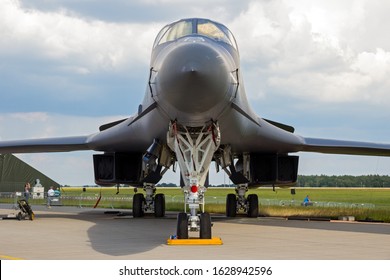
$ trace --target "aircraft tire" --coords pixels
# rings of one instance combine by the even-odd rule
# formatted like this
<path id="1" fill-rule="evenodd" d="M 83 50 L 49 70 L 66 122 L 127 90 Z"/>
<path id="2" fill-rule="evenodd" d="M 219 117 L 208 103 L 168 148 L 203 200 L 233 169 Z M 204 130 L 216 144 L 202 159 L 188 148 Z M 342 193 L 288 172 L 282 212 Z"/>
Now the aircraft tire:
<path id="1" fill-rule="evenodd" d="M 212 234 L 211 227 L 212 227 L 210 214 L 206 212 L 200 215 L 200 239 L 210 239 L 212 238 Z"/>
<path id="2" fill-rule="evenodd" d="M 143 216 L 144 214 L 143 208 L 143 204 L 145 199 L 144 200 L 144 195 L 140 193 L 138 193 L 133 196 L 133 210 L 132 208 L 133 216 L 134 218 L 138 218 Z"/>
<path id="3" fill-rule="evenodd" d="M 154 211 L 155 217 L 164 217 L 165 215 L 165 195 L 163 194 L 156 194 L 155 196 L 154 207 Z"/>
<path id="4" fill-rule="evenodd" d="M 228 194 L 226 200 L 226 216 L 229 217 L 235 217 L 237 212 L 236 194 Z"/>
<path id="5" fill-rule="evenodd" d="M 247 216 L 251 218 L 257 218 L 259 214 L 258 200 L 258 196 L 255 194 L 250 194 L 247 199 L 249 204 Z"/>
<path id="6" fill-rule="evenodd" d="M 180 239 L 188 239 L 188 217 L 186 213 L 182 212 L 183 213 L 179 213 L 177 217 L 177 238 Z"/>

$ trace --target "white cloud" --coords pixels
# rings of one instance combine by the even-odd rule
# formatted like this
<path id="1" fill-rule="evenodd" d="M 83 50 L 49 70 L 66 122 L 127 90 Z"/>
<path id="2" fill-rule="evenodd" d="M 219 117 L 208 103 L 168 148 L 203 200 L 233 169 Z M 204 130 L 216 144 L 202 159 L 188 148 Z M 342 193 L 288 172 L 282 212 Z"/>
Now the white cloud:
<path id="1" fill-rule="evenodd" d="M 387 52 L 380 48 L 377 48 L 375 52 L 363 52 L 358 55 L 355 62 L 352 64 L 351 68 L 356 71 L 372 77 L 374 81 L 381 81 L 385 80 L 389 77 L 390 69 L 390 52 Z"/>
<path id="2" fill-rule="evenodd" d="M 0 54 L 12 54 L 17 55 L 25 51 L 32 56 L 39 56 L 46 59 L 58 61 L 67 65 L 68 69 L 85 74 L 91 71 L 108 70 L 112 71 L 119 70 L 130 65 L 145 64 L 144 58 L 149 56 L 153 39 L 159 28 L 152 23 L 145 24 L 129 23 L 111 23 L 98 20 L 90 20 L 76 15 L 64 9 L 53 12 L 44 12 L 34 9 L 26 9 L 16 0 L 5 0 L 0 3 Z"/>
<path id="3" fill-rule="evenodd" d="M 381 15 L 383 7 L 362 0 L 358 1 L 289 1 L 251 2 L 247 10 L 241 13 L 231 24 L 237 35 L 241 52 L 244 71 L 248 72 L 245 76 L 248 95 L 252 98 L 266 99 L 268 93 L 277 94 L 282 96 L 294 97 L 305 102 L 347 103 L 354 102 L 365 102 L 386 106 L 390 105 L 390 99 L 384 98 L 390 89 L 390 85 L 387 78 L 390 70 L 389 57 L 389 39 L 373 40 L 371 45 L 369 40 L 376 37 L 383 38 L 383 28 L 378 29 L 379 25 L 373 17 L 376 11 Z M 381 16 L 380 25 L 384 27 L 390 24 L 388 17 Z M 354 38 L 360 34 L 369 34 L 368 38 L 364 37 Z"/>
<path id="4" fill-rule="evenodd" d="M 21 112 L 15 113 L 0 114 L 0 140 L 8 140 L 34 138 L 61 137 L 93 134 L 93 133 L 98 132 L 100 125 L 128 117 L 129 116 L 108 116 L 96 117 L 76 116 L 72 116 L 60 114 L 51 114 L 43 112 L 28 112 L 26 113 Z"/>
<path id="5" fill-rule="evenodd" d="M 57 182 L 62 185 L 80 186 L 87 185 L 94 185 L 93 160 L 93 152 L 85 151 L 87 152 L 58 153 L 34 154 L 16 154 L 16 156 Z"/>

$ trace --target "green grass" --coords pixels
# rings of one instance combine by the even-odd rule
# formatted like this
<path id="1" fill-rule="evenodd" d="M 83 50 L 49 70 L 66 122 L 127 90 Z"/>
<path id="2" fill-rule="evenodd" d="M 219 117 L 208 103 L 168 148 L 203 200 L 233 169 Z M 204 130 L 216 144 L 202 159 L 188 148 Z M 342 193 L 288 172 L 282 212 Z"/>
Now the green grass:
<path id="1" fill-rule="evenodd" d="M 356 219 L 363 220 L 369 219 L 390 222 L 390 189 L 374 188 L 369 189 L 361 188 L 296 188 L 296 195 L 292 195 L 290 189 L 277 188 L 275 192 L 270 188 L 251 189 L 247 194 L 255 193 L 259 196 L 260 204 L 260 215 L 267 216 L 278 216 L 285 217 L 294 216 L 317 217 L 327 217 L 336 219 L 340 216 L 355 216 Z M 69 205 L 89 207 L 94 206 L 101 192 L 102 198 L 98 207 L 114 208 L 121 209 L 131 208 L 131 200 L 134 193 L 133 188 L 126 187 L 120 188 L 120 194 L 116 195 L 117 189 L 113 187 L 109 188 L 87 188 L 85 193 L 82 187 L 67 187 L 62 189 L 62 196 L 68 198 L 62 200 L 63 205 Z M 209 188 L 206 194 L 206 211 L 213 213 L 225 213 L 225 199 L 227 194 L 236 192 L 233 188 Z M 183 204 L 183 194 L 180 188 L 158 188 L 156 193 L 164 193 L 166 197 L 168 211 L 182 211 L 184 207 Z M 310 196 L 312 201 L 320 203 L 331 202 L 338 203 L 345 206 L 331 207 L 303 207 L 298 205 L 306 195 Z M 284 202 L 279 205 L 270 205 L 267 200 L 275 202 Z M 33 204 L 45 204 L 44 200 L 33 201 Z M 0 202 L 12 203 L 11 199 L 6 200 L 0 198 Z M 290 205 L 290 201 L 295 201 L 295 205 Z M 367 207 L 367 205 L 372 205 L 372 207 Z"/>

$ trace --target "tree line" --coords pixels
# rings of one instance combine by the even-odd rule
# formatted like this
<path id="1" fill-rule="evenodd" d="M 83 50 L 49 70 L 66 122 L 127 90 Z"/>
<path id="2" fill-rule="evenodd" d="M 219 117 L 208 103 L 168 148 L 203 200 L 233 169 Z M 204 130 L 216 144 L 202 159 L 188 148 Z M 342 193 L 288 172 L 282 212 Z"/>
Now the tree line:
<path id="1" fill-rule="evenodd" d="M 339 176 L 317 175 L 299 175 L 297 185 L 299 187 L 349 187 L 384 188 L 390 188 L 390 176 L 386 175 L 363 175 L 359 176 L 343 175 Z"/>

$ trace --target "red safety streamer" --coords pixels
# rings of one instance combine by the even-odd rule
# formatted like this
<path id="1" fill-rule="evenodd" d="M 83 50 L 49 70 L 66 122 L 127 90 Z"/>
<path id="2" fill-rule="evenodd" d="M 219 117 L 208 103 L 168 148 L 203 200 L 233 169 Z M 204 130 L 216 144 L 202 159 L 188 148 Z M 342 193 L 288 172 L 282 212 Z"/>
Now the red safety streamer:
<path id="1" fill-rule="evenodd" d="M 102 195 L 101 190 L 100 188 L 100 192 L 99 197 L 96 202 L 93 208 L 96 208 L 100 202 Z"/>

